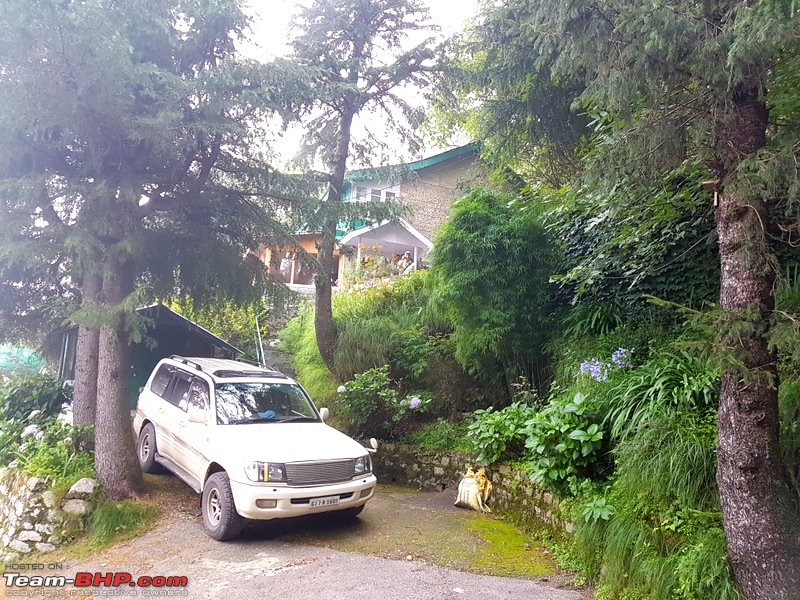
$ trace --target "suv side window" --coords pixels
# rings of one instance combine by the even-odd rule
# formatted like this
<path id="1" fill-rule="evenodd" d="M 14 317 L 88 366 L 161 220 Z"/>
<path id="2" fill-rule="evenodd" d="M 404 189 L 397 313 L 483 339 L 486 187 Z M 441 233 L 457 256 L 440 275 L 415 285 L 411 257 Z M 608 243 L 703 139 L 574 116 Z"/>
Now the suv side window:
<path id="1" fill-rule="evenodd" d="M 158 370 L 152 381 L 150 388 L 153 393 L 165 399 L 165 394 L 174 372 L 174 368 L 167 365 L 162 365 Z"/>
<path id="2" fill-rule="evenodd" d="M 182 372 L 178 371 L 175 375 L 171 391 L 168 397 L 164 397 L 167 401 L 183 410 L 186 410 L 189 389 L 190 387 L 190 379 L 188 375 Z"/>

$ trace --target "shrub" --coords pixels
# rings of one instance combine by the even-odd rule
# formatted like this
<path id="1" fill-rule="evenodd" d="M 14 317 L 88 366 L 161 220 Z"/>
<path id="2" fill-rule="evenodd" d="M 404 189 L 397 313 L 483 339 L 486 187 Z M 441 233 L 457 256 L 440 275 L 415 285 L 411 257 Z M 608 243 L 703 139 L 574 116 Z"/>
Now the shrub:
<path id="1" fill-rule="evenodd" d="M 12 379 L 8 382 L 0 386 L 0 418 L 8 420 L 26 418 L 35 411 L 39 411 L 44 417 L 57 415 L 60 411 L 63 403 L 69 399 L 68 391 L 60 380 L 48 376 L 38 375 L 27 375 Z"/>
<path id="2" fill-rule="evenodd" d="M 535 412 L 535 408 L 531 407 L 524 401 L 517 401 L 497 412 L 492 407 L 476 410 L 473 414 L 473 421 L 468 425 L 467 436 L 472 446 L 472 450 L 478 464 L 487 465 L 502 460 L 514 460 L 520 458 L 524 451 L 527 434 L 527 425 Z"/>
<path id="3" fill-rule="evenodd" d="M 597 421 L 592 407 L 584 394 L 578 392 L 571 396 L 556 397 L 540 412 L 528 421 L 525 430 L 526 437 L 525 446 L 529 451 L 526 455 L 527 465 L 533 480 L 547 488 L 566 494 L 576 478 L 596 478 L 606 467 L 601 453 L 606 435 Z"/>
<path id="4" fill-rule="evenodd" d="M 392 408 L 398 404 L 398 391 L 392 388 L 388 365 L 375 369 L 371 369 L 356 375 L 354 379 L 339 387 L 339 392 L 341 396 L 341 405 L 345 411 L 344 418 L 348 432 L 352 435 L 366 437 L 373 436 L 380 437 L 380 433 L 385 433 L 389 427 L 387 420 L 390 416 Z"/>

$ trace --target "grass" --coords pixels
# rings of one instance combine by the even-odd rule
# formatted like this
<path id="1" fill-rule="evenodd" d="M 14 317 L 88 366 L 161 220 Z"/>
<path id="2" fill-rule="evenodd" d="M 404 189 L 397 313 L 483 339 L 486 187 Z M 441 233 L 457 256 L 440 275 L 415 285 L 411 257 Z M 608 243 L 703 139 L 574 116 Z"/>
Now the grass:
<path id="1" fill-rule="evenodd" d="M 435 421 L 423 424 L 418 430 L 405 436 L 400 442 L 416 446 L 421 450 L 427 450 L 437 452 L 443 452 L 468 453 L 472 451 L 472 445 L 466 437 L 467 421 L 452 421 L 440 418 Z"/>
<path id="2" fill-rule="evenodd" d="M 89 534 L 90 543 L 96 548 L 105 547 L 110 544 L 136 537 L 156 521 L 160 513 L 159 509 L 151 504 L 127 500 L 119 502 L 105 504 L 96 508 L 91 515 Z"/>

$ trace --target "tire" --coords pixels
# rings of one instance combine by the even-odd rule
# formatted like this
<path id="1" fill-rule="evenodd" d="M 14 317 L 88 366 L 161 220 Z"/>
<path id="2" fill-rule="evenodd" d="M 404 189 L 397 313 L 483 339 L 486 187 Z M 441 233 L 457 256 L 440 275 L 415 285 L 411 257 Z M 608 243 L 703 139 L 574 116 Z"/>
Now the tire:
<path id="1" fill-rule="evenodd" d="M 203 491 L 201 504 L 204 527 L 208 535 L 218 541 L 224 541 L 236 538 L 243 528 L 244 520 L 236 510 L 229 478 L 223 470 L 212 474 L 206 481 Z"/>
<path id="2" fill-rule="evenodd" d="M 137 441 L 136 448 L 137 456 L 142 471 L 146 473 L 157 473 L 161 472 L 160 465 L 156 462 L 155 457 L 157 449 L 155 429 L 151 423 L 147 423 L 141 430 Z"/>

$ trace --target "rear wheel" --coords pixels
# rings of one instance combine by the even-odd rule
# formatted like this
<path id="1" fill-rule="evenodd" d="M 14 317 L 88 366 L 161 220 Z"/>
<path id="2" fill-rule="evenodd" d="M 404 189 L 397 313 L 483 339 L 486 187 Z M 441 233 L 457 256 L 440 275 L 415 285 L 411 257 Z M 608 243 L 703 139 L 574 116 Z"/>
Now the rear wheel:
<path id="1" fill-rule="evenodd" d="M 156 473 L 160 471 L 160 465 L 156 462 L 155 457 L 157 450 L 155 429 L 151 423 L 147 423 L 141 430 L 137 442 L 137 455 L 141 469 L 144 473 Z"/>
<path id="2" fill-rule="evenodd" d="M 236 510 L 229 478 L 226 473 L 221 471 L 213 474 L 209 477 L 205 484 L 202 496 L 202 511 L 204 527 L 209 536 L 218 541 L 230 540 L 238 536 L 244 524 L 244 520 Z"/>

